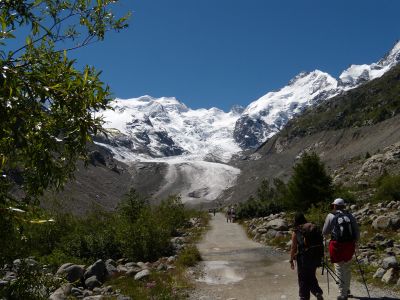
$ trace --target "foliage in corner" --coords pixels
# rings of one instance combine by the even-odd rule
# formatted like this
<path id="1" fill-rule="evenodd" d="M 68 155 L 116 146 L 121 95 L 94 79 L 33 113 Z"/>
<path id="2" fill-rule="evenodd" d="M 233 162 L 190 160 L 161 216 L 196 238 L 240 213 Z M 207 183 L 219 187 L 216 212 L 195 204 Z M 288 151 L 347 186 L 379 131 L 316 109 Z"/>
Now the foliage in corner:
<path id="1" fill-rule="evenodd" d="M 128 15 L 118 18 L 112 12 L 110 7 L 118 1 L 114 0 L 5 0 L 0 2 L 0 120 L 0 199 L 0 232 L 3 244 L 17 245 L 19 240 L 24 238 L 21 229 L 29 220 L 27 212 L 32 212 L 39 196 L 48 188 L 59 188 L 72 176 L 77 160 L 86 157 L 87 151 L 86 147 L 91 135 L 102 130 L 102 120 L 94 113 L 108 107 L 108 103 L 111 99 L 109 88 L 100 80 L 98 71 L 91 67 L 85 66 L 82 71 L 74 67 L 76 61 L 68 58 L 69 52 L 94 42 L 103 40 L 107 31 L 125 29 Z M 2 246 L 0 257 L 4 255 Z M 15 198 L 25 200 L 17 202 Z"/>

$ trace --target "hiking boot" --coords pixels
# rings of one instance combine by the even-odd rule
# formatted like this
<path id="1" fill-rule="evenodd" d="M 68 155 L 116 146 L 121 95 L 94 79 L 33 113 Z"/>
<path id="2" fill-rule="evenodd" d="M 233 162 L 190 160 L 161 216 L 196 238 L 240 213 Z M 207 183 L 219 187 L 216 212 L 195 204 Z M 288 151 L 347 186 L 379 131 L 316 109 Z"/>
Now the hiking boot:
<path id="1" fill-rule="evenodd" d="M 315 294 L 316 299 L 319 300 L 324 300 L 324 299 L 321 293 L 316 293 L 318 294 Z"/>
<path id="2" fill-rule="evenodd" d="M 339 296 L 338 295 L 337 300 L 348 300 L 348 297 L 346 296 Z"/>

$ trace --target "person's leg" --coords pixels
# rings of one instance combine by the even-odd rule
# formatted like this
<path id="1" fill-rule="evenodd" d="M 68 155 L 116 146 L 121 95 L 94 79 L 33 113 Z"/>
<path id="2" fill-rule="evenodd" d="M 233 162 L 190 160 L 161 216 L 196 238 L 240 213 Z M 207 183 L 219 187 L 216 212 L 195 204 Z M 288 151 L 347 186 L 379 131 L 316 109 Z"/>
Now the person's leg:
<path id="1" fill-rule="evenodd" d="M 335 268 L 335 272 L 339 279 L 338 285 L 339 291 L 339 298 L 337 299 L 347 299 L 348 292 L 349 288 L 349 279 L 350 281 L 349 272 L 349 264 L 344 262 L 334 263 Z"/>
<path id="2" fill-rule="evenodd" d="M 316 267 L 312 267 L 314 268 L 310 268 L 310 270 L 307 275 L 308 275 L 309 280 L 309 284 L 310 290 L 313 295 L 317 297 L 317 299 L 322 299 L 322 296 L 323 292 L 320 286 L 316 277 Z"/>
<path id="3" fill-rule="evenodd" d="M 297 267 L 298 269 L 298 273 L 299 293 L 299 299 L 302 300 L 310 300 L 310 286 L 309 286 L 307 270 L 302 267 L 301 264 L 298 263 Z"/>
<path id="4" fill-rule="evenodd" d="M 346 296 L 347 296 L 350 290 L 351 276 L 351 260 L 347 262 L 343 262 L 343 282 L 344 280 L 343 286 L 346 292 Z"/>

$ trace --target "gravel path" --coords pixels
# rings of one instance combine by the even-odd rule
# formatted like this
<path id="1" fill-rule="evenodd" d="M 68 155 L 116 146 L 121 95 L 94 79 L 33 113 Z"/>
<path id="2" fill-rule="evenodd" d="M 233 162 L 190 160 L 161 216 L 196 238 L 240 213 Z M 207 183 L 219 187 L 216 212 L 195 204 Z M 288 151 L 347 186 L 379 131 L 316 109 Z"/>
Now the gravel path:
<path id="1" fill-rule="evenodd" d="M 288 254 L 279 252 L 251 240 L 247 236 L 244 230 L 239 224 L 226 222 L 225 218 L 222 214 L 218 214 L 210 221 L 211 228 L 198 245 L 199 250 L 203 258 L 195 273 L 195 288 L 190 296 L 190 300 L 213 300 L 217 299 L 228 300 L 255 300 L 298 299 L 297 273 L 291 270 L 288 261 Z M 319 282 L 324 292 L 324 299 L 329 300 L 335 300 L 338 294 L 338 290 L 332 279 L 330 279 L 330 294 L 328 290 L 326 276 L 321 276 L 321 269 L 317 270 Z M 357 282 L 352 282 L 351 288 L 355 299 L 368 299 L 365 287 Z M 370 293 L 372 299 L 400 299 L 399 297 L 384 291 L 373 289 Z"/>

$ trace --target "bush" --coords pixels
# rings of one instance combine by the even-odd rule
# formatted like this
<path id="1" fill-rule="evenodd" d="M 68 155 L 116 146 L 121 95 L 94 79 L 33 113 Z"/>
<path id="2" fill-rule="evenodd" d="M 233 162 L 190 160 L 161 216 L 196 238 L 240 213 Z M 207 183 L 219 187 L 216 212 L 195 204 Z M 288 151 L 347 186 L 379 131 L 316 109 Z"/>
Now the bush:
<path id="1" fill-rule="evenodd" d="M 38 266 L 31 266 L 27 264 L 22 260 L 22 264 L 20 266 L 18 270 L 18 276 L 16 280 L 10 283 L 0 290 L 0 298 L 4 299 L 13 300 L 27 299 L 34 300 L 43 300 L 48 299 L 52 291 L 56 289 L 62 283 L 52 275 L 43 274 Z"/>
<path id="2" fill-rule="evenodd" d="M 202 260 L 202 258 L 199 251 L 196 246 L 192 245 L 191 245 L 182 250 L 179 255 L 177 263 L 182 266 L 189 267 L 195 266 L 198 262 Z"/>
<path id="3" fill-rule="evenodd" d="M 375 185 L 376 185 L 377 190 L 374 198 L 375 198 L 376 201 L 399 201 L 400 199 L 400 175 L 390 175 L 386 174 L 379 179 L 377 181 Z"/>

